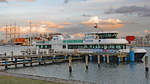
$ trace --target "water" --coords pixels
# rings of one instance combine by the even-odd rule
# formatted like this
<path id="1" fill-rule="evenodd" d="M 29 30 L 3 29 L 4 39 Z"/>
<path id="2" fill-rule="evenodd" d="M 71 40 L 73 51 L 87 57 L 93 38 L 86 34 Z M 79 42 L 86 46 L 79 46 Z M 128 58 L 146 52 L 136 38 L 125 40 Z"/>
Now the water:
<path id="1" fill-rule="evenodd" d="M 100 84 L 150 84 L 150 73 L 147 73 L 145 72 L 144 63 L 138 63 L 122 64 L 116 65 L 118 64 L 107 64 L 103 63 L 99 68 L 97 65 L 97 63 L 91 62 L 89 62 L 89 69 L 87 72 L 85 69 L 85 63 L 81 61 L 77 61 L 72 63 L 73 65 L 73 71 L 71 75 L 69 72 L 68 67 L 68 63 L 64 63 L 51 65 L 41 66 L 35 67 L 31 67 L 16 69 L 12 69 L 8 70 L 8 72 L 17 73 L 33 75 L 35 75 L 47 77 L 55 77 L 64 79 L 68 79 L 79 80 L 93 82 Z M 147 54 L 149 57 L 150 55 L 150 47 L 148 47 L 144 48 L 148 51 Z M 149 65 L 150 63 L 150 56 L 149 58 Z M 19 47 L 18 49 L 20 49 Z"/>

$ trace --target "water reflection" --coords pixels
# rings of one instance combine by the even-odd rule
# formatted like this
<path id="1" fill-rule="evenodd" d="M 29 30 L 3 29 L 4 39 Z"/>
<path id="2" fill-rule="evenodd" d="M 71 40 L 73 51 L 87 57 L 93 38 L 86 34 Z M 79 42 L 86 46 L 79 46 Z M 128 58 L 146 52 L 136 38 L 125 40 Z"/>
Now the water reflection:
<path id="1" fill-rule="evenodd" d="M 134 69 L 134 67 L 135 63 L 133 62 L 128 63 L 130 64 L 130 68 L 133 69 Z"/>

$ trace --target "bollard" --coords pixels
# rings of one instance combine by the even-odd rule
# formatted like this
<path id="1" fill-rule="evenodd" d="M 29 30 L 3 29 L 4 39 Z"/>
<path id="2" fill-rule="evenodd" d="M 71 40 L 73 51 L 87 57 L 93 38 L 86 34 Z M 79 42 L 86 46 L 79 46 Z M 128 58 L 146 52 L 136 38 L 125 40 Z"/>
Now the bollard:
<path id="1" fill-rule="evenodd" d="M 98 67 L 100 67 L 100 55 L 97 56 L 98 62 Z"/>
<path id="2" fill-rule="evenodd" d="M 31 56 L 30 61 L 30 65 L 32 68 L 32 60 L 33 60 Z"/>
<path id="3" fill-rule="evenodd" d="M 109 55 L 107 55 L 107 63 L 109 63 Z"/>
<path id="4" fill-rule="evenodd" d="M 135 61 L 134 54 L 134 50 L 132 46 L 130 49 L 129 55 L 130 57 L 130 62 L 134 62 Z"/>
<path id="5" fill-rule="evenodd" d="M 12 58 L 11 56 L 11 61 L 13 61 L 13 52 L 12 50 L 11 54 Z"/>
<path id="6" fill-rule="evenodd" d="M 56 58 L 55 54 L 52 58 L 52 63 L 56 62 L 55 61 L 55 56 Z"/>
<path id="7" fill-rule="evenodd" d="M 88 69 L 88 56 L 85 56 L 86 68 L 87 71 Z"/>
<path id="8" fill-rule="evenodd" d="M 145 56 L 145 69 L 147 73 L 149 70 L 148 58 L 148 56 Z"/>
<path id="9" fill-rule="evenodd" d="M 71 74 L 72 70 L 72 56 L 69 56 L 69 71 Z"/>
<path id="10" fill-rule="evenodd" d="M 39 56 L 38 59 L 39 65 L 41 65 L 41 60 L 42 56 Z"/>
<path id="11" fill-rule="evenodd" d="M 17 58 L 15 58 L 15 68 L 17 68 Z"/>
<path id="12" fill-rule="evenodd" d="M 46 63 L 46 58 L 44 57 L 42 59 L 44 62 L 44 66 Z"/>
<path id="13" fill-rule="evenodd" d="M 24 57 L 23 63 L 23 67 L 27 66 L 25 65 L 26 61 L 26 60 Z"/>
<path id="14" fill-rule="evenodd" d="M 5 62 L 5 69 L 8 69 L 8 59 L 6 57 Z"/>

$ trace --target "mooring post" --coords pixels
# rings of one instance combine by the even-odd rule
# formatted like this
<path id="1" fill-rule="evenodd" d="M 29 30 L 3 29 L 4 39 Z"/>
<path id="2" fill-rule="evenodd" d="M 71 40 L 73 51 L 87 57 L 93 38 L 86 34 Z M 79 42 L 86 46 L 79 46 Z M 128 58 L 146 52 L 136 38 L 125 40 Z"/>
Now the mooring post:
<path id="1" fill-rule="evenodd" d="M 11 56 L 11 61 L 13 61 L 13 52 L 12 50 L 11 54 L 12 58 Z"/>
<path id="2" fill-rule="evenodd" d="M 100 55 L 97 55 L 98 63 L 98 67 L 100 67 Z"/>
<path id="3" fill-rule="evenodd" d="M 32 68 L 32 60 L 33 60 L 31 56 L 30 61 L 30 65 Z"/>
<path id="4" fill-rule="evenodd" d="M 8 69 L 8 58 L 6 58 L 5 61 L 5 69 Z"/>
<path id="5" fill-rule="evenodd" d="M 17 68 L 17 58 L 15 58 L 15 68 Z"/>
<path id="6" fill-rule="evenodd" d="M 42 59 L 44 62 L 44 66 L 46 63 L 46 59 L 43 55 Z"/>
<path id="7" fill-rule="evenodd" d="M 85 56 L 86 68 L 87 71 L 88 69 L 88 56 L 89 55 Z"/>
<path id="8" fill-rule="evenodd" d="M 129 54 L 130 58 L 130 62 L 134 62 L 135 61 L 134 50 L 134 49 L 131 45 Z"/>
<path id="9" fill-rule="evenodd" d="M 38 59 L 39 65 L 41 65 L 41 57 L 43 56 L 39 56 Z"/>
<path id="10" fill-rule="evenodd" d="M 72 56 L 70 54 L 69 59 L 69 71 L 71 74 L 72 70 Z"/>
<path id="11" fill-rule="evenodd" d="M 27 66 L 25 65 L 26 61 L 26 57 L 24 57 L 23 62 L 23 67 Z"/>
<path id="12" fill-rule="evenodd" d="M 103 62 L 107 61 L 106 60 L 105 55 L 103 55 Z"/>
<path id="13" fill-rule="evenodd" d="M 149 70 L 148 58 L 148 56 L 145 56 L 145 69 L 147 73 Z"/>
<path id="14" fill-rule="evenodd" d="M 109 55 L 107 55 L 107 63 L 109 63 Z"/>
<path id="15" fill-rule="evenodd" d="M 57 56 L 53 55 L 52 58 L 52 63 L 56 62 L 55 61 L 55 57 Z"/>

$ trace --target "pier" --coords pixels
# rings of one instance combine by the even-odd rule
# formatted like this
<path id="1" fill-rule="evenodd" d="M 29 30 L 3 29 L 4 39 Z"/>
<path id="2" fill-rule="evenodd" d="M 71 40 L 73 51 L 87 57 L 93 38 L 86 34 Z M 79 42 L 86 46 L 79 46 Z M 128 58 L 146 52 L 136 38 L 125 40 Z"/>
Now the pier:
<path id="1" fill-rule="evenodd" d="M 10 56 L 5 55 L 7 54 L 5 53 L 4 55 L 0 56 L 0 66 L 7 70 L 8 69 L 22 67 L 29 67 L 40 65 L 54 64 L 57 63 L 68 62 L 69 70 L 70 74 L 71 73 L 73 69 L 72 68 L 72 61 L 77 60 L 84 60 L 85 62 L 85 68 L 87 71 L 89 67 L 88 65 L 89 61 L 96 61 L 99 67 L 100 67 L 101 62 L 102 63 L 108 63 L 106 64 L 112 63 L 116 63 L 129 62 L 130 60 L 128 54 L 124 53 L 107 54 L 93 53 L 63 53 L 59 52 L 61 53 L 56 52 L 58 53 L 51 52 L 45 53 L 39 54 L 41 53 L 36 54 L 36 53 L 33 54 L 29 52 L 25 54 L 16 56 L 15 54 L 14 56 L 12 51 Z"/>

